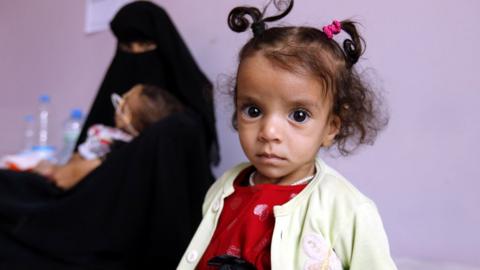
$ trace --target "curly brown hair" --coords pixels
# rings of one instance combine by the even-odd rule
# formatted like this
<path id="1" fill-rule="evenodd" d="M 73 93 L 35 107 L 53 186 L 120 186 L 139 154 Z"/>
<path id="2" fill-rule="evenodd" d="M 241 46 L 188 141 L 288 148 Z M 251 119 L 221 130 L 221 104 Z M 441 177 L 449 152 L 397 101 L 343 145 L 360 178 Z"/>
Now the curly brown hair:
<path id="1" fill-rule="evenodd" d="M 268 29 L 250 39 L 242 48 L 239 54 L 239 62 L 260 53 L 275 65 L 291 72 L 300 73 L 306 73 L 318 79 L 324 87 L 325 94 L 332 99 L 330 116 L 336 116 L 340 119 L 341 125 L 338 133 L 335 138 L 335 143 L 340 153 L 345 156 L 351 153 L 362 144 L 373 144 L 378 132 L 385 127 L 388 122 L 388 114 L 382 108 L 382 101 L 380 97 L 362 78 L 353 66 L 364 53 L 365 43 L 357 30 L 355 22 L 347 20 L 341 22 L 342 30 L 351 37 L 345 40 L 342 46 L 333 39 L 328 37 L 323 31 L 312 27 L 276 27 Z M 232 118 L 232 125 L 236 130 L 236 109 Z M 236 100 L 236 85 L 233 90 L 234 105 Z"/>

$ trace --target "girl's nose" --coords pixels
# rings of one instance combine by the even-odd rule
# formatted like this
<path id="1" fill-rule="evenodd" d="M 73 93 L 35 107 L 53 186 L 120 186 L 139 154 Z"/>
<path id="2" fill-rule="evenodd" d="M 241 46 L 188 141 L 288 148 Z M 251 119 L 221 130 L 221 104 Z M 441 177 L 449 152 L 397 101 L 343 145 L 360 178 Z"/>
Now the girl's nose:
<path id="1" fill-rule="evenodd" d="M 261 127 L 259 131 L 258 138 L 260 141 L 265 142 L 280 142 L 281 140 L 281 124 L 277 118 L 273 116 L 269 116 L 271 117 L 265 117 L 261 123 Z"/>

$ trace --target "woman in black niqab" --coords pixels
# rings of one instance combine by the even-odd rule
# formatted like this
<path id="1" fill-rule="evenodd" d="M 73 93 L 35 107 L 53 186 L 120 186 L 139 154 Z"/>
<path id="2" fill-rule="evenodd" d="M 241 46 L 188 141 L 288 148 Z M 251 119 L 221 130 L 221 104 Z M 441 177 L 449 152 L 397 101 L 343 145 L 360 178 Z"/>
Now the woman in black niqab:
<path id="1" fill-rule="evenodd" d="M 115 92 L 121 95 L 137 83 L 145 83 L 159 86 L 168 90 L 190 109 L 199 114 L 206 131 L 205 137 L 207 146 L 210 152 L 210 160 L 215 166 L 219 161 L 219 156 L 212 93 L 212 84 L 199 68 L 168 15 L 162 8 L 150 2 L 144 1 L 137 1 L 122 7 L 111 22 L 111 29 L 120 44 L 126 44 L 136 41 L 148 41 L 156 43 L 156 49 L 140 53 L 134 53 L 123 51 L 118 45 L 114 58 L 94 101 L 81 133 L 77 145 L 85 140 L 87 130 L 91 125 L 98 123 L 113 126 L 113 117 L 114 111 L 110 101 L 110 95 Z"/>
<path id="2" fill-rule="evenodd" d="M 218 161 L 214 114 L 211 96 L 211 84 L 199 69 L 166 13 L 160 7 L 148 2 L 135 2 L 122 8 L 112 21 L 111 27 L 120 44 L 132 41 L 154 41 L 156 49 L 137 54 L 125 52 L 118 48 L 86 121 L 80 142 L 91 124 L 98 123 L 113 125 L 113 109 L 109 96 L 114 92 L 122 94 L 137 83 L 147 83 L 163 87 L 177 97 L 187 108 L 184 112 L 172 114 L 148 128 L 131 142 L 111 152 L 105 161 L 69 191 L 63 191 L 51 185 L 39 175 L 0 170 L 0 269 L 175 269 L 201 218 L 201 206 L 205 193 L 213 180 L 210 167 L 210 163 Z"/>

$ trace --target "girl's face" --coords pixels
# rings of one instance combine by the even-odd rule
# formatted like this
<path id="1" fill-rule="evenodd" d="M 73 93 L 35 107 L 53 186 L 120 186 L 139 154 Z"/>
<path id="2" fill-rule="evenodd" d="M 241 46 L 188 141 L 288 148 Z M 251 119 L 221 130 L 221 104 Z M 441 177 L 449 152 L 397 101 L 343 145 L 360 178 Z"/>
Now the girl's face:
<path id="1" fill-rule="evenodd" d="M 314 173 L 314 161 L 317 153 L 321 147 L 331 145 L 338 130 L 340 123 L 337 117 L 330 117 L 331 102 L 323 90 L 320 82 L 310 76 L 293 73 L 272 65 L 270 61 L 258 52 L 254 55 L 243 59 L 239 67 L 237 78 L 237 95 L 236 104 L 238 131 L 241 145 L 246 155 L 257 170 L 256 181 L 284 184 L 289 184 L 297 180 L 310 175 Z"/>

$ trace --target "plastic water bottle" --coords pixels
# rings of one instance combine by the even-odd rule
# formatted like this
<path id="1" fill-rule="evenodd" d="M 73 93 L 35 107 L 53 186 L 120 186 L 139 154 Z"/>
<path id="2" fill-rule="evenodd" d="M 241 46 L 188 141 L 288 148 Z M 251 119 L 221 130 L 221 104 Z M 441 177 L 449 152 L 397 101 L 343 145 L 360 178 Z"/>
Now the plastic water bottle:
<path id="1" fill-rule="evenodd" d="M 33 115 L 26 115 L 24 118 L 25 124 L 24 143 L 24 147 L 23 152 L 27 152 L 32 151 L 35 141 L 35 124 Z"/>
<path id="2" fill-rule="evenodd" d="M 39 125 L 38 134 L 38 145 L 36 146 L 48 146 L 48 130 L 49 114 L 50 96 L 46 95 L 41 95 L 39 98 L 39 110 L 38 121 Z"/>
<path id="3" fill-rule="evenodd" d="M 64 122 L 63 131 L 63 146 L 58 156 L 58 163 L 63 164 L 67 162 L 70 158 L 75 147 L 76 142 L 80 134 L 83 122 L 83 112 L 79 109 L 72 109 L 69 118 Z"/>

